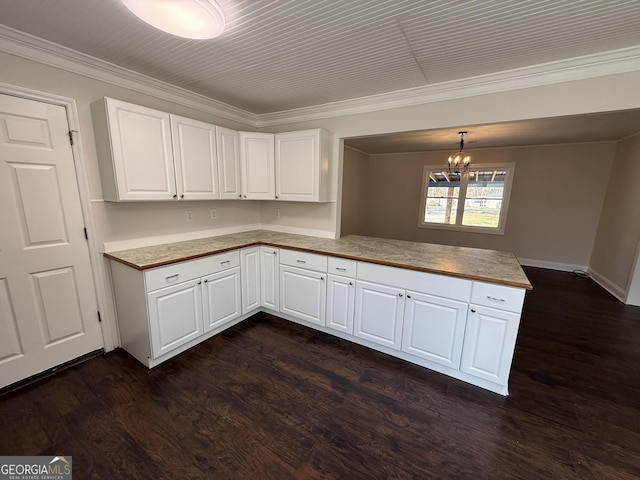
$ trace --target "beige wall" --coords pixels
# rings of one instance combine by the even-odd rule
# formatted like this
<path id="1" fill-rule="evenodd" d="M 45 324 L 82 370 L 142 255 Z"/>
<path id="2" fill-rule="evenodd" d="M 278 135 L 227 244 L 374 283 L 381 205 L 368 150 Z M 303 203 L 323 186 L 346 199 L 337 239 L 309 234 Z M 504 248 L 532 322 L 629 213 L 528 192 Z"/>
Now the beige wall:
<path id="1" fill-rule="evenodd" d="M 364 235 L 510 251 L 529 263 L 567 268 L 586 268 L 589 262 L 615 150 L 615 142 L 566 145 L 472 150 L 474 164 L 502 162 L 514 162 L 516 166 L 506 226 L 504 235 L 469 233 L 418 227 L 423 166 L 444 164 L 447 152 L 428 152 L 403 154 L 373 155 L 369 156 L 367 201 L 360 213 L 366 218 Z M 343 194 L 343 210 L 353 211 L 355 204 L 349 196 Z M 350 158 L 345 157 L 345 172 L 350 171 Z"/>
<path id="2" fill-rule="evenodd" d="M 640 243 L 640 133 L 631 138 L 622 141 L 618 144 L 595 241 L 591 262 L 591 268 L 596 275 L 611 283 L 613 288 L 619 290 L 621 296 L 625 296 L 631 281 L 636 253 Z"/>
<path id="3" fill-rule="evenodd" d="M 366 235 L 366 224 L 369 178 L 369 155 L 354 149 L 346 147 L 344 150 L 342 189 L 341 228 L 341 235 Z"/>

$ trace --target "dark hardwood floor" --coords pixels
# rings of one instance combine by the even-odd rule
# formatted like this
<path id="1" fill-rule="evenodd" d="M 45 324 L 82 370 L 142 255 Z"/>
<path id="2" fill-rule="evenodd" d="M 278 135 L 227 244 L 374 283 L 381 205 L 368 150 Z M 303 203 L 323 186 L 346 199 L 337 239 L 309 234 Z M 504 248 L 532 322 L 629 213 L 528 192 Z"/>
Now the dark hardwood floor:
<path id="1" fill-rule="evenodd" d="M 451 479 L 640 479 L 640 308 L 623 306 L 590 280 L 567 273 L 529 268 L 525 269 L 535 289 L 527 294 L 510 384 L 510 397 L 503 397 L 339 339 L 270 316 L 258 315 L 149 372 L 121 349 L 86 361 L 0 398 L 0 455 L 73 455 L 74 479 Z"/>

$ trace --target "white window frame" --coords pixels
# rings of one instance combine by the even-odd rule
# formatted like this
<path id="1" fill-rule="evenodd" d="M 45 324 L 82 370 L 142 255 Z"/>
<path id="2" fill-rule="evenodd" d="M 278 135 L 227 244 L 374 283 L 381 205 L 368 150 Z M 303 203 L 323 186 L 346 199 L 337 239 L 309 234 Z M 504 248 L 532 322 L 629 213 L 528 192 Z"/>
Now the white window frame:
<path id="1" fill-rule="evenodd" d="M 469 171 L 462 176 L 460 183 L 460 190 L 456 218 L 456 224 L 447 224 L 424 221 L 427 191 L 429 183 L 429 171 L 447 171 L 446 165 L 426 165 L 423 169 L 418 226 L 420 228 L 438 229 L 489 234 L 504 235 L 515 169 L 515 163 L 509 162 L 507 163 L 496 163 L 478 164 L 472 165 Z M 497 227 L 491 227 L 469 226 L 462 225 L 462 221 L 469 175 L 469 172 L 480 170 L 504 170 L 507 172 L 505 181 L 504 192 L 500 214 L 500 219 Z"/>

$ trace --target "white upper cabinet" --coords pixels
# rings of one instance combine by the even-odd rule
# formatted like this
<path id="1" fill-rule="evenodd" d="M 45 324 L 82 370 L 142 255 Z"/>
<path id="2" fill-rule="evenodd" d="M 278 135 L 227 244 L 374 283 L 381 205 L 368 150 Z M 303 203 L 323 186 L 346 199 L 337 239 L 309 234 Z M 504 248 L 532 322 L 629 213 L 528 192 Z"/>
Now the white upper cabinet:
<path id="1" fill-rule="evenodd" d="M 207 200 L 220 198 L 218 180 L 218 164 L 216 148 L 216 127 L 212 124 L 174 115 L 170 115 L 177 193 L 179 198 L 187 200 Z"/>
<path id="2" fill-rule="evenodd" d="M 275 134 L 275 148 L 276 198 L 280 200 L 315 202 L 324 202 L 329 200 L 328 187 L 328 169 L 331 144 L 328 132 L 318 129 L 300 131 Z"/>
<path id="3" fill-rule="evenodd" d="M 106 201 L 208 200 L 225 199 L 280 200 L 306 202 L 329 202 L 329 162 L 332 146 L 332 135 L 322 129 L 316 129 L 276 134 L 238 131 L 106 97 L 92 106 L 103 196 Z"/>
<path id="4" fill-rule="evenodd" d="M 242 198 L 241 187 L 240 164 L 239 141 L 239 132 L 220 126 L 216 127 L 217 152 L 219 171 L 219 190 L 221 199 L 237 199 Z"/>
<path id="5" fill-rule="evenodd" d="M 242 199 L 267 200 L 275 199 L 275 177 L 274 154 L 274 135 L 266 133 L 244 132 L 239 132 L 242 185 Z"/>
<path id="6" fill-rule="evenodd" d="M 168 200 L 176 197 L 176 189 L 173 153 L 171 139 L 170 115 L 164 112 L 108 98 L 96 105 L 94 113 L 96 122 L 96 140 L 100 164 L 100 170 L 104 199 L 108 201 L 137 201 Z"/>

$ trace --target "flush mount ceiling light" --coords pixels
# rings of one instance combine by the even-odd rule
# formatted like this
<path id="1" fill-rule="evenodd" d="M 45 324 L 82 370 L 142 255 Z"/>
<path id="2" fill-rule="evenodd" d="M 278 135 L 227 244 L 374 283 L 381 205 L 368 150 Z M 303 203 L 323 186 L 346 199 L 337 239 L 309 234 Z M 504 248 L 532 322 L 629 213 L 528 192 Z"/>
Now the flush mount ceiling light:
<path id="1" fill-rule="evenodd" d="M 461 131 L 457 133 L 460 135 L 460 144 L 459 151 L 452 154 L 448 157 L 448 169 L 449 173 L 457 174 L 459 175 L 463 174 L 469 170 L 471 162 L 471 156 L 467 154 L 463 151 L 464 143 L 464 136 L 468 131 Z"/>
<path id="2" fill-rule="evenodd" d="M 193 39 L 209 39 L 219 36 L 225 29 L 225 20 L 223 12 L 218 4 L 213 0 L 121 0 L 124 5 L 134 14 L 142 20 L 158 29 L 177 36 Z"/>

